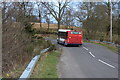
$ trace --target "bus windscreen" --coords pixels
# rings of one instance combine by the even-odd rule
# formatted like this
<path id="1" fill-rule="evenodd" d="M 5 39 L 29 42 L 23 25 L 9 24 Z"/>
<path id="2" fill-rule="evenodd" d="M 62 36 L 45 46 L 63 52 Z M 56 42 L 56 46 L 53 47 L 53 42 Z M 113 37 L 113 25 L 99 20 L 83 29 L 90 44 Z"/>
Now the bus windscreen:
<path id="1" fill-rule="evenodd" d="M 71 34 L 82 34 L 79 32 L 71 32 Z"/>

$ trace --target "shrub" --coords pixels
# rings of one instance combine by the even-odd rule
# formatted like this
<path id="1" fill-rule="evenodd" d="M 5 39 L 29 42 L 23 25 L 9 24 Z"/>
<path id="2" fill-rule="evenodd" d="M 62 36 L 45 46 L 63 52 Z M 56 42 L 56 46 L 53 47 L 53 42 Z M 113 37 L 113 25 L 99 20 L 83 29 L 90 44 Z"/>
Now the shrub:
<path id="1" fill-rule="evenodd" d="M 52 44 L 50 47 L 49 51 L 56 50 L 56 46 Z"/>
<path id="2" fill-rule="evenodd" d="M 25 30 L 27 32 L 33 32 L 35 30 L 33 29 L 32 28 L 33 24 L 32 24 L 28 22 L 24 22 Z"/>

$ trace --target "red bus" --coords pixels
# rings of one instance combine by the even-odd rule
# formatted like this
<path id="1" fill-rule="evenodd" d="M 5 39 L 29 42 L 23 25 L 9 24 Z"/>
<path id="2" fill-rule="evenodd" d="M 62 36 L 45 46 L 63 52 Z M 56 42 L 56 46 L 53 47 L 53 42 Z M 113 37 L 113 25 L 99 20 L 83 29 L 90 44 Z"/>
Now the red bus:
<path id="1" fill-rule="evenodd" d="M 57 41 L 58 45 L 60 43 L 66 45 L 64 46 L 71 45 L 79 45 L 77 46 L 82 45 L 82 32 L 80 31 L 71 30 L 65 29 L 59 29 L 58 32 L 58 36 Z"/>

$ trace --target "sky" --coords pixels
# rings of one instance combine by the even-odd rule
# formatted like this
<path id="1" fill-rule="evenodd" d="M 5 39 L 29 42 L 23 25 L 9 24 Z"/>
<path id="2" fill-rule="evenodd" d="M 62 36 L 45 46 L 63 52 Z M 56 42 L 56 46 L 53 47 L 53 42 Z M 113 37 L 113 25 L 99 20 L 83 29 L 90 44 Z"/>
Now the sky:
<path id="1" fill-rule="evenodd" d="M 72 8 L 75 8 L 73 9 L 77 11 L 78 10 L 76 6 L 77 5 L 80 3 L 76 2 L 72 2 L 71 1 L 70 6 L 72 6 Z M 34 9 L 35 9 L 33 13 L 36 15 L 38 15 L 37 10 L 38 8 L 36 4 L 34 5 Z M 51 14 L 50 19 L 50 21 L 56 23 L 57 25 L 57 22 L 52 16 Z M 76 20 L 75 23 L 76 26 L 81 26 L 81 23 L 78 23 Z M 45 22 L 44 18 L 42 21 L 43 22 Z M 116 7 L 117 7 L 117 6 L 116 5 Z M 57 10 L 57 9 L 56 8 L 56 10 Z"/>
<path id="2" fill-rule="evenodd" d="M 43 2 L 55 2 L 55 1 L 65 1 L 65 0 L 0 0 L 0 2 L 28 2 L 29 1 L 29 2 L 40 2 L 43 1 Z M 108 1 L 108 0 L 69 0 L 74 2 L 105 2 L 105 1 Z M 120 1 L 120 0 L 111 0 L 112 2 L 117 2 Z M 110 0 L 109 0 L 110 1 Z"/>
<path id="3" fill-rule="evenodd" d="M 73 7 L 71 8 L 74 8 L 77 12 L 78 8 L 77 10 L 76 5 L 78 5 L 78 2 L 72 2 L 68 3 L 71 4 L 69 5 Z M 38 15 L 38 8 L 36 4 L 34 6 L 35 11 L 34 9 L 33 13 L 34 15 Z M 56 25 L 57 23 L 57 22 L 54 18 L 54 16 L 53 18 L 51 14 L 50 16 L 51 20 L 50 21 L 55 23 Z M 42 22 L 45 22 L 44 18 L 43 20 L 42 18 Z M 75 23 L 75 24 L 79 26 L 79 23 Z M 57 3 L 56 4 L 57 6 Z M 57 10 L 57 9 L 56 8 L 56 10 Z"/>

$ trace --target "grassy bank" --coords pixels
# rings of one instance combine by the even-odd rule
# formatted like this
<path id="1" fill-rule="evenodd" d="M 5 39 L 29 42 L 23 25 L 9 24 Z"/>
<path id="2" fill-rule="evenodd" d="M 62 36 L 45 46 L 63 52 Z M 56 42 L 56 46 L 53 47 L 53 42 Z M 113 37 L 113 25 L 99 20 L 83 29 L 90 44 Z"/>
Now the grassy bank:
<path id="1" fill-rule="evenodd" d="M 104 46 L 113 51 L 117 52 L 118 50 L 119 49 L 115 46 L 110 44 L 107 44 L 100 42 L 89 41 L 85 41 L 83 42 L 91 43 L 99 45 Z"/>
<path id="2" fill-rule="evenodd" d="M 16 78 L 20 77 L 20 76 L 23 72 L 25 69 L 27 65 L 28 63 L 29 65 L 30 60 L 35 56 L 41 53 L 39 52 L 43 49 L 47 48 L 52 45 L 50 41 L 47 41 L 43 38 L 33 38 L 30 44 L 28 45 L 26 45 L 26 46 L 23 50 L 24 53 L 27 53 L 23 55 L 25 56 L 18 56 L 19 58 L 19 62 L 22 62 L 19 64 L 15 64 L 15 68 L 12 70 L 4 74 L 3 75 L 4 78 Z M 24 62 L 23 60 L 24 58 Z"/>
<path id="3" fill-rule="evenodd" d="M 53 52 L 49 52 L 45 54 L 44 54 L 38 62 L 31 76 L 31 78 L 58 78 L 57 69 L 58 60 L 60 55 L 60 52 L 56 51 L 51 51 Z"/>

